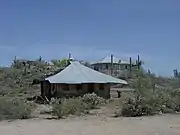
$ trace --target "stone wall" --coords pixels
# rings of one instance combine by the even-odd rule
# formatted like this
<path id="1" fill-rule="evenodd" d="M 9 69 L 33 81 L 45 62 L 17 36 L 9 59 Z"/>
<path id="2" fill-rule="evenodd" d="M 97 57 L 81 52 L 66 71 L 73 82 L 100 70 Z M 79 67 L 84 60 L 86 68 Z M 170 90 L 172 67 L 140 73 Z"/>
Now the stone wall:
<path id="1" fill-rule="evenodd" d="M 110 85 L 108 84 L 95 84 L 94 87 L 95 93 L 99 96 L 105 98 L 110 98 Z M 104 88 L 102 89 L 101 87 L 102 87 Z M 99 86 L 102 85 L 103 85 L 103 86 Z"/>
<path id="2" fill-rule="evenodd" d="M 108 84 L 70 84 L 71 85 L 65 84 L 51 84 L 51 92 L 52 96 L 61 97 L 67 97 L 82 96 L 87 93 L 89 93 L 89 85 L 93 88 L 93 92 L 94 92 L 99 96 L 103 97 L 104 98 L 109 98 L 110 96 L 110 85 Z"/>

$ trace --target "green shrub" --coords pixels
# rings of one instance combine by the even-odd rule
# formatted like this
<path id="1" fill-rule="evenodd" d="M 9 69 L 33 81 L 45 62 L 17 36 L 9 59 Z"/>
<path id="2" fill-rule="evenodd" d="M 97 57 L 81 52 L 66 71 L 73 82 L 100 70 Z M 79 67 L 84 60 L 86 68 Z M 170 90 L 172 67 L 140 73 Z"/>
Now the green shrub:
<path id="1" fill-rule="evenodd" d="M 156 114 L 160 112 L 163 113 L 169 113 L 174 112 L 178 110 L 178 106 L 179 106 L 176 98 L 170 95 L 168 91 L 161 91 L 155 90 L 157 91 L 146 90 L 147 93 L 149 93 L 148 95 L 136 92 L 135 94 L 134 92 L 134 96 L 129 97 L 124 100 L 121 114 L 124 116 L 134 116 L 151 115 Z"/>
<path id="2" fill-rule="evenodd" d="M 59 118 L 64 117 L 62 116 L 67 116 L 71 114 L 72 115 L 80 115 L 82 113 L 88 113 L 89 107 L 86 103 L 83 102 L 81 98 L 71 98 L 69 99 L 65 99 L 60 102 L 62 103 L 55 102 L 55 104 L 53 104 L 53 113 Z"/>
<path id="3" fill-rule="evenodd" d="M 86 94 L 81 98 L 82 97 L 77 98 L 61 99 L 62 100 L 58 99 L 53 99 L 52 98 L 51 103 L 53 107 L 53 111 L 54 115 L 55 115 L 59 118 L 63 117 L 63 116 L 67 117 L 65 116 L 72 115 L 80 115 L 82 113 L 89 113 L 89 110 L 95 108 L 100 105 L 102 105 L 106 103 L 106 100 L 102 98 L 97 96 L 97 95 L 93 93 L 94 94 Z"/>
<path id="4" fill-rule="evenodd" d="M 86 94 L 82 97 L 83 103 L 84 101 L 87 105 L 88 103 L 90 107 L 91 105 L 91 109 L 98 107 L 100 105 L 104 105 L 106 102 L 107 101 L 103 98 L 98 96 L 94 93 L 90 94 Z"/>
<path id="5" fill-rule="evenodd" d="M 3 119 L 26 119 L 30 117 L 31 115 L 32 109 L 32 105 L 29 103 L 27 103 L 23 100 L 16 98 L 11 99 L 11 98 L 4 97 L 0 97 L 0 117 L 1 121 Z"/>
<path id="6" fill-rule="evenodd" d="M 171 88 L 157 87 L 156 87 L 155 83 L 156 83 L 154 79 L 150 76 L 143 76 L 139 77 L 132 83 L 132 87 L 136 90 L 135 91 L 131 96 L 129 96 L 123 100 L 122 111 L 120 112 L 122 116 L 134 116 L 151 115 L 159 113 L 169 113 L 173 112 L 178 111 L 180 110 L 180 96 L 179 91 L 170 89 Z"/>
<path id="7" fill-rule="evenodd" d="M 62 100 L 57 98 L 51 98 L 50 104 L 52 105 L 55 104 L 60 104 Z"/>
<path id="8" fill-rule="evenodd" d="M 154 101 L 153 103 L 153 99 L 146 99 L 136 94 L 135 93 L 134 97 L 130 97 L 126 98 L 124 102 L 123 101 L 122 113 L 121 111 L 122 116 L 128 116 L 132 117 L 146 115 L 150 115 L 155 114 L 156 111 Z"/>

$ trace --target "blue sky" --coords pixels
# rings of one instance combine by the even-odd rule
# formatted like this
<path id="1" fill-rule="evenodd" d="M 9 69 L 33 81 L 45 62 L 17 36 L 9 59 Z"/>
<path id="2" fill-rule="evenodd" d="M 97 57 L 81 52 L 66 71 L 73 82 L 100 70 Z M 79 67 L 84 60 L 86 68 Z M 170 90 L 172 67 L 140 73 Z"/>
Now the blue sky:
<path id="1" fill-rule="evenodd" d="M 41 55 L 45 59 L 49 60 L 53 58 L 57 58 L 67 57 L 70 51 L 75 58 L 79 59 L 92 61 L 100 59 L 106 55 L 111 53 L 126 60 L 129 56 L 136 57 L 138 53 L 145 62 L 145 67 L 147 67 L 159 75 L 172 75 L 172 70 L 175 68 L 180 68 L 180 4 L 179 0 L 115 0 L 27 0 L 0 0 L 0 65 L 7 65 L 11 63 L 13 57 L 33 59 L 37 58 Z"/>

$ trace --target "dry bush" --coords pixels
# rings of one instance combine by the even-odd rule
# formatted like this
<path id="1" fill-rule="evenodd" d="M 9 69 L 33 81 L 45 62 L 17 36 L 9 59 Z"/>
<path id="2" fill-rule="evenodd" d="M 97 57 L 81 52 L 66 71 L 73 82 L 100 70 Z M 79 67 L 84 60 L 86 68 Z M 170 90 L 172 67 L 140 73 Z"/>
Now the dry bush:
<path id="1" fill-rule="evenodd" d="M 98 96 L 94 93 L 90 94 L 85 94 L 82 98 L 83 102 L 84 102 L 92 107 L 90 108 L 93 109 L 105 104 L 106 104 L 106 100 L 103 98 Z"/>
<path id="2" fill-rule="evenodd" d="M 82 97 L 75 98 L 63 99 L 53 99 L 51 102 L 51 103 L 53 107 L 53 111 L 54 115 L 55 115 L 59 118 L 64 117 L 62 116 L 75 115 L 85 114 L 89 113 L 89 110 L 92 109 L 96 108 L 106 103 L 106 100 L 102 98 L 97 96 L 97 95 L 93 93 L 94 94 L 86 94 Z"/>
<path id="3" fill-rule="evenodd" d="M 169 94 L 169 92 L 165 91 L 159 91 L 158 93 L 158 90 L 153 92 L 149 90 L 148 95 L 142 95 L 142 92 L 141 94 L 136 92 L 132 97 L 129 97 L 124 100 L 123 104 L 122 113 L 121 111 L 122 116 L 134 116 L 151 115 L 161 113 L 170 113 L 174 112 L 179 111 L 180 103 L 178 100 L 179 100 L 179 97 L 175 97 Z"/>
<path id="4" fill-rule="evenodd" d="M 84 103 L 86 102 L 83 102 L 81 98 L 71 98 L 69 99 L 65 99 L 60 102 L 55 102 L 53 105 L 53 111 L 54 115 L 55 115 L 59 118 L 64 117 L 62 116 L 75 115 L 80 115 L 82 113 L 88 113 L 89 108 L 88 104 Z"/>
<path id="5" fill-rule="evenodd" d="M 134 116 L 132 117 L 136 116 L 149 115 L 155 114 L 155 101 L 154 103 L 153 99 L 145 99 L 145 98 L 140 96 L 136 94 L 135 93 L 133 97 L 126 98 L 124 102 L 123 103 L 122 112 L 120 112 L 122 116 Z"/>
<path id="6" fill-rule="evenodd" d="M 164 113 L 168 113 L 175 112 L 180 110 L 180 96 L 179 91 L 168 88 L 169 89 L 165 88 L 161 87 L 162 88 L 156 87 L 155 87 L 157 83 L 152 76 L 142 75 L 144 76 L 138 76 L 131 85 L 135 90 L 135 92 L 130 96 L 126 97 L 123 101 L 122 111 L 120 112 L 122 116 L 134 116 L 151 115 L 159 113 L 159 112 Z"/>
<path id="7" fill-rule="evenodd" d="M 40 89 L 39 85 L 32 85 L 34 82 L 34 80 L 41 80 L 45 78 L 46 76 L 54 74 L 58 71 L 59 71 L 59 68 L 58 67 L 54 65 L 50 66 L 49 64 L 44 61 L 40 61 L 36 60 L 32 61 L 26 60 L 17 60 L 13 63 L 12 63 L 11 67 L 0 67 L 0 77 L 1 75 L 0 82 L 0 94 L 3 95 L 9 95 L 13 97 L 16 96 L 20 95 L 21 96 L 32 97 L 30 96 L 38 95 L 40 91 Z"/>
<path id="8" fill-rule="evenodd" d="M 28 103 L 21 99 L 15 98 L 0 97 L 0 117 L 1 121 L 3 119 L 26 119 L 31 117 L 31 113 L 33 108 L 32 104 Z"/>

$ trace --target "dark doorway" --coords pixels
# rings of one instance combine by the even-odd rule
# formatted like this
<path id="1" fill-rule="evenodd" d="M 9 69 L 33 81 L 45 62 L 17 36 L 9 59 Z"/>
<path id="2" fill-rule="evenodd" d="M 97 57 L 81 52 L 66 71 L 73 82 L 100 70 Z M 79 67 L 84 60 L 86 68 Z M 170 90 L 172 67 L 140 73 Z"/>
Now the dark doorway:
<path id="1" fill-rule="evenodd" d="M 42 81 L 41 84 L 41 96 L 43 97 L 47 97 L 49 100 L 51 97 L 51 86 L 50 82 L 45 80 L 46 81 Z"/>
<path id="2" fill-rule="evenodd" d="M 93 93 L 94 91 L 94 84 L 88 84 L 88 93 Z"/>

